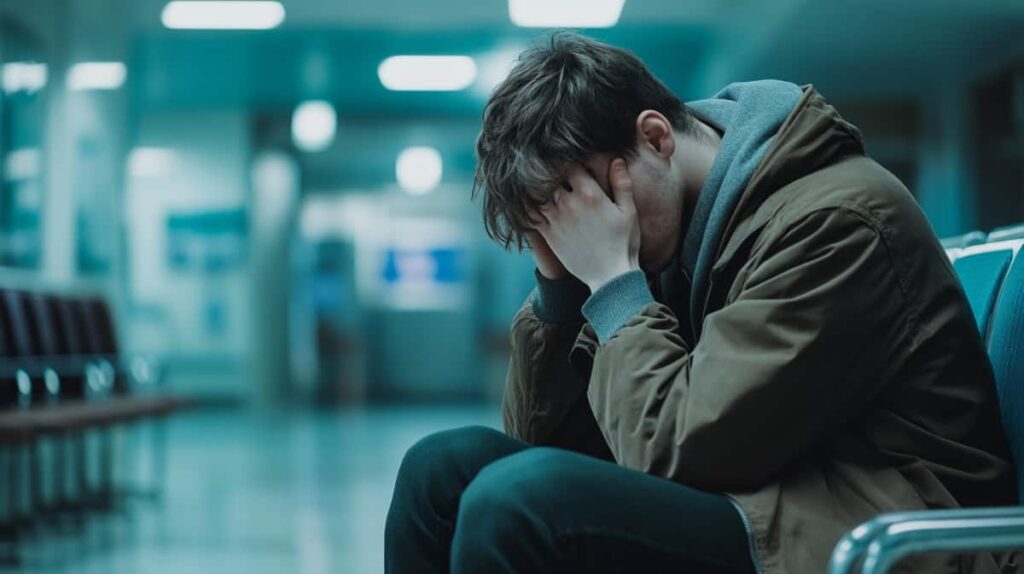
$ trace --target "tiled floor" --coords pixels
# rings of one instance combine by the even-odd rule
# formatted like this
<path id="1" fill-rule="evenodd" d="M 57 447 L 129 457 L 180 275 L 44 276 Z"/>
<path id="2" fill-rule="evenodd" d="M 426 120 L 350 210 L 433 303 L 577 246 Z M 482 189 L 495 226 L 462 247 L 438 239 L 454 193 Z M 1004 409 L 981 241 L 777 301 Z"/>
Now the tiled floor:
<path id="1" fill-rule="evenodd" d="M 220 574 L 297 573 L 377 573 L 383 571 L 383 526 L 395 475 L 404 451 L 417 439 L 432 431 L 468 424 L 499 425 L 497 407 L 398 407 L 377 409 L 294 413 L 257 416 L 230 411 L 199 412 L 178 417 L 169 426 L 169 465 L 163 503 L 135 502 L 125 512 L 89 519 L 84 527 L 60 529 L 48 527 L 24 546 L 25 565 L 16 572 L 131 574 L 208 572 Z"/>

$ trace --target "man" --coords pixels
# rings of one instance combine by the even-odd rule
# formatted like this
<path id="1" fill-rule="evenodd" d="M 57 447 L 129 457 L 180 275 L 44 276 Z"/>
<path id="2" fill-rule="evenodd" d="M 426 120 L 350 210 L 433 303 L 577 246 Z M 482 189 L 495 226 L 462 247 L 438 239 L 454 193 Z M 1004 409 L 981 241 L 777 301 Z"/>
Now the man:
<path id="1" fill-rule="evenodd" d="M 847 530 L 885 511 L 1014 504 L 1015 474 L 1001 426 L 990 364 L 963 292 L 926 220 L 903 184 L 865 155 L 858 131 L 813 89 L 773 80 L 731 85 L 712 99 L 684 105 L 629 52 L 573 35 L 562 34 L 526 54 L 486 105 L 477 148 L 485 221 L 490 235 L 505 245 L 529 243 L 537 263 L 537 289 L 513 322 L 511 363 L 504 404 L 506 435 L 481 428 L 457 429 L 426 438 L 411 449 L 403 462 L 386 526 L 387 570 L 397 572 L 823 572 L 834 545 Z M 1008 558 L 988 554 L 962 557 L 926 555 L 905 563 L 914 572 L 995 572 Z"/>

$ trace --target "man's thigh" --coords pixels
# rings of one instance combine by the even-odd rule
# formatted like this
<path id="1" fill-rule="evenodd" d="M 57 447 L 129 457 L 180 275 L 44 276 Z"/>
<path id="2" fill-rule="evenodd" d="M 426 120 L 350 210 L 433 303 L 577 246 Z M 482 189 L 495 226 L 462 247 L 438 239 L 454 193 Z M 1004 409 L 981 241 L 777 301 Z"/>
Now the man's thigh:
<path id="1" fill-rule="evenodd" d="M 501 560 L 532 570 L 607 572 L 634 571 L 641 566 L 649 571 L 752 572 L 748 536 L 740 514 L 729 499 L 572 452 L 548 448 L 532 448 L 503 458 L 485 467 L 466 490 L 456 527 L 465 535 L 457 535 L 453 554 L 483 567 L 498 552 Z"/>

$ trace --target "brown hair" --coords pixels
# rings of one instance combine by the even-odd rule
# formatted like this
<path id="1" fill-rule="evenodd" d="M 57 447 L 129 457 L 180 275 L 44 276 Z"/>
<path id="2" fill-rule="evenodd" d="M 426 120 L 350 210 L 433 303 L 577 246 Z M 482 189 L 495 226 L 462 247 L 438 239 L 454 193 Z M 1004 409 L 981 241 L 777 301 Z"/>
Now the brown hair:
<path id="1" fill-rule="evenodd" d="M 545 43 L 524 52 L 506 79 L 495 90 L 483 110 L 483 126 L 476 142 L 477 166 L 472 196 L 482 195 L 485 227 L 489 236 L 508 249 L 514 242 L 520 250 L 523 246 L 523 233 L 534 225 L 528 213 L 551 201 L 565 165 L 585 162 L 589 157 L 602 153 L 628 157 L 635 151 L 635 119 L 644 110 L 653 109 L 668 117 L 676 130 L 694 134 L 697 125 L 685 105 L 630 52 L 573 33 L 557 32 Z"/>

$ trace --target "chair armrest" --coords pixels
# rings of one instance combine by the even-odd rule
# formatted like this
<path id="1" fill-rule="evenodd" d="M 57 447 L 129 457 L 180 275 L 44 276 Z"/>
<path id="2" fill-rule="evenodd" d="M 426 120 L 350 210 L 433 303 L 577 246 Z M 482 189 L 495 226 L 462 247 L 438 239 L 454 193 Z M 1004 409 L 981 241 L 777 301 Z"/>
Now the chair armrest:
<path id="1" fill-rule="evenodd" d="M 151 355 L 129 355 L 124 362 L 118 366 L 119 369 L 129 375 L 131 381 L 136 390 L 150 391 L 161 390 L 165 383 L 165 368 L 161 361 Z"/>
<path id="2" fill-rule="evenodd" d="M 861 574 L 883 574 L 905 556 L 932 551 L 991 551 L 1024 549 L 1024 506 L 903 512 L 884 514 L 852 530 L 837 545 L 830 560 L 829 574 L 849 574 L 854 572 L 863 554 Z"/>

